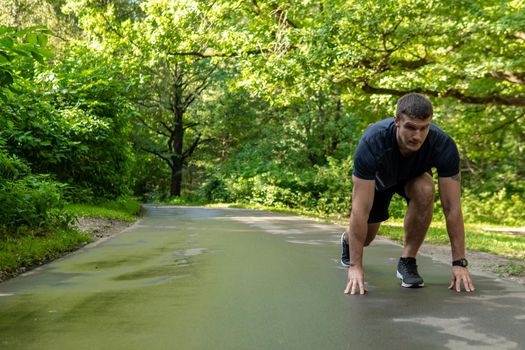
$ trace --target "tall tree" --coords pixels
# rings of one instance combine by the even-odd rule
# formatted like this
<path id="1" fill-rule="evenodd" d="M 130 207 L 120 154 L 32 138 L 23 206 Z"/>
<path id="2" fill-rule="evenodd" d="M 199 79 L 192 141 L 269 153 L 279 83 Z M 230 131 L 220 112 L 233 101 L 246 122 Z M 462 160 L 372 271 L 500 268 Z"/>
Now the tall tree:
<path id="1" fill-rule="evenodd" d="M 135 89 L 135 101 L 140 110 L 136 119 L 137 147 L 156 156 L 167 164 L 171 170 L 171 182 L 170 195 L 177 196 L 181 195 L 183 171 L 188 159 L 203 140 L 201 136 L 202 124 L 193 120 L 190 108 L 212 81 L 223 59 L 229 57 L 242 54 L 242 50 L 232 50 L 248 40 L 236 33 L 236 22 L 232 19 L 243 2 L 171 1 L 151 0 L 140 3 L 143 15 L 124 19 L 118 16 L 114 6 L 91 6 L 87 1 L 70 1 L 69 9 L 76 11 L 85 30 L 91 34 L 91 42 L 103 47 L 106 54 L 120 59 L 123 68 Z"/>

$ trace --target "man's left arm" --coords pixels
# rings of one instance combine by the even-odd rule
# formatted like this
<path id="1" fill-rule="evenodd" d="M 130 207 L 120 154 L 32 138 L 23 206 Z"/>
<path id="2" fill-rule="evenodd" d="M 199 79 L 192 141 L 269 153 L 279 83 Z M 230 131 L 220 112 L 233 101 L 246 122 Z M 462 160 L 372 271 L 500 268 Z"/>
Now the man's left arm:
<path id="1" fill-rule="evenodd" d="M 452 257 L 453 262 L 465 258 L 465 243 L 464 224 L 461 206 L 461 193 L 460 174 L 450 177 L 439 177 L 439 187 L 440 197 L 446 221 L 446 225 L 451 245 Z M 469 271 L 466 267 L 458 266 L 452 266 L 453 275 L 451 284 L 448 289 L 454 289 L 459 293 L 461 290 L 461 284 L 463 284 L 465 290 L 468 292 L 475 290 Z"/>

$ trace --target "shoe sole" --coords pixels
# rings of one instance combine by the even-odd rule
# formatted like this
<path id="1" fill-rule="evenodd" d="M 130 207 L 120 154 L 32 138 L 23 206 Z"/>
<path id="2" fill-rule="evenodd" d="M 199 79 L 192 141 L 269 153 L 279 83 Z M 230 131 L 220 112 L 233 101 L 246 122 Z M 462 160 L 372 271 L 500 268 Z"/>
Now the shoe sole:
<path id="1" fill-rule="evenodd" d="M 400 271 L 396 271 L 396 275 L 401 281 L 401 286 L 405 288 L 419 288 L 424 287 L 424 282 L 420 284 L 408 284 L 403 281 L 403 277 L 402 276 L 399 272 Z"/>
<path id="2" fill-rule="evenodd" d="M 349 264 L 345 264 L 341 258 L 340 262 L 343 267 L 349 268 L 350 265 Z M 344 231 L 341 236 L 340 242 L 341 244 L 341 246 L 343 246 L 343 242 L 345 233 Z"/>

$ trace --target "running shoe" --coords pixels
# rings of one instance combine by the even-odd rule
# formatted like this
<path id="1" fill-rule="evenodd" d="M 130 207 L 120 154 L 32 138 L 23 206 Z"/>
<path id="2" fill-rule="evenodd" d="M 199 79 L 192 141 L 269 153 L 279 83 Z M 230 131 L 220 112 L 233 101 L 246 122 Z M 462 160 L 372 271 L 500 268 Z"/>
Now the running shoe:
<path id="1" fill-rule="evenodd" d="M 342 235 L 341 236 L 341 244 L 342 250 L 341 257 L 340 261 L 342 266 L 347 268 L 351 265 L 350 264 L 349 245 L 346 236 L 346 231 L 343 231 Z"/>
<path id="2" fill-rule="evenodd" d="M 401 279 L 401 283 L 402 287 L 409 288 L 418 288 L 424 286 L 424 281 L 418 273 L 417 268 L 416 259 L 411 257 L 405 258 L 400 258 L 398 263 L 397 272 L 397 278 Z"/>

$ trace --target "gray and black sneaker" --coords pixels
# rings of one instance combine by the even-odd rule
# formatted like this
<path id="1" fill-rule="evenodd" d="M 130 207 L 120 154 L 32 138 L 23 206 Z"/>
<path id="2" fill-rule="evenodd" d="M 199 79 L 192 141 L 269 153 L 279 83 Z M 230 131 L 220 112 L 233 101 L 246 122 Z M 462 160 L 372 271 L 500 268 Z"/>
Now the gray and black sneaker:
<path id="1" fill-rule="evenodd" d="M 341 236 L 341 244 L 342 250 L 341 257 L 340 261 L 342 266 L 347 268 L 350 266 L 350 262 L 349 245 L 346 237 L 346 233 L 344 230 Z"/>
<path id="2" fill-rule="evenodd" d="M 400 258 L 398 263 L 397 272 L 397 277 L 401 279 L 401 283 L 402 287 L 409 288 L 418 288 L 424 286 L 424 282 L 420 275 L 419 275 L 417 270 L 416 259 L 411 257 L 405 258 Z"/>

